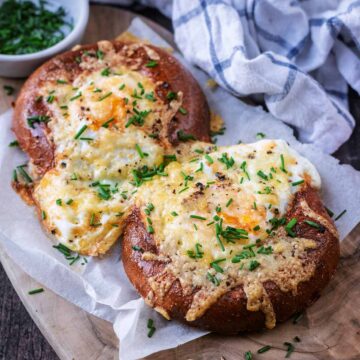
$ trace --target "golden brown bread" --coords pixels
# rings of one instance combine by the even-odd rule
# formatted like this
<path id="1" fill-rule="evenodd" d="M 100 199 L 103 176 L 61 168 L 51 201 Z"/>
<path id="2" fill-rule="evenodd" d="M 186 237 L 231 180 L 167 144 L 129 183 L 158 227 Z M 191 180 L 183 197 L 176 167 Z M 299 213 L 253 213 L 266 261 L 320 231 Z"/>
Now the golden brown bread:
<path id="1" fill-rule="evenodd" d="M 138 208 L 134 208 L 132 213 L 127 220 L 122 243 L 122 258 L 127 275 L 140 294 L 156 309 L 165 316 L 184 322 L 189 325 L 224 334 L 234 334 L 244 331 L 255 331 L 265 327 L 265 316 L 262 310 L 253 311 L 247 310 L 247 298 L 242 285 L 231 288 L 213 304 L 209 306 L 204 314 L 193 321 L 187 321 L 185 317 L 199 288 L 195 288 L 190 294 L 184 292 L 178 279 L 172 279 L 171 286 L 167 289 L 165 297 L 153 292 L 149 280 L 164 271 L 164 263 L 155 259 L 144 260 L 139 248 L 146 252 L 158 254 L 159 250 L 154 241 L 154 236 L 148 233 Z M 310 279 L 298 284 L 296 293 L 282 291 L 274 282 L 268 281 L 263 284 L 272 304 L 277 321 L 282 322 L 304 309 L 316 300 L 335 272 L 339 257 L 339 244 L 338 239 L 330 229 L 324 227 L 321 231 L 308 225 L 303 221 L 313 219 L 306 215 L 300 201 L 305 200 L 311 209 L 333 225 L 332 221 L 323 206 L 319 198 L 318 192 L 310 187 L 306 187 L 303 191 L 298 192 L 287 212 L 286 217 L 287 221 L 295 217 L 298 221 L 294 231 L 297 237 L 315 240 L 317 247 L 307 250 L 306 257 L 302 260 L 306 263 L 315 263 L 315 269 Z M 147 299 L 149 294 L 153 295 L 153 299 Z"/>
<path id="2" fill-rule="evenodd" d="M 119 63 L 136 70 L 157 83 L 156 90 L 156 95 L 167 104 L 171 101 L 166 98 L 169 92 L 183 92 L 182 105 L 187 111 L 185 115 L 173 117 L 169 122 L 166 136 L 169 142 L 174 145 L 178 144 L 177 132 L 181 130 L 195 136 L 198 140 L 209 141 L 209 121 L 210 115 L 206 100 L 198 84 L 192 76 L 173 56 L 163 49 L 148 44 L 136 46 L 135 50 L 127 51 L 130 43 L 120 42 L 112 42 L 117 53 L 123 52 L 124 56 L 119 58 Z M 82 46 L 75 50 L 64 53 L 48 61 L 34 72 L 25 83 L 16 101 L 12 127 L 23 151 L 27 153 L 38 171 L 39 176 L 43 175 L 54 166 L 54 147 L 47 122 L 34 123 L 34 130 L 28 126 L 27 118 L 33 116 L 52 116 L 48 104 L 44 98 L 39 101 L 39 89 L 48 81 L 66 78 L 67 82 L 72 82 L 87 69 L 82 69 L 80 59 L 87 56 L 96 58 L 96 53 L 99 49 L 99 44 Z M 147 63 L 153 59 L 151 51 L 156 52 L 157 67 L 146 67 Z"/>

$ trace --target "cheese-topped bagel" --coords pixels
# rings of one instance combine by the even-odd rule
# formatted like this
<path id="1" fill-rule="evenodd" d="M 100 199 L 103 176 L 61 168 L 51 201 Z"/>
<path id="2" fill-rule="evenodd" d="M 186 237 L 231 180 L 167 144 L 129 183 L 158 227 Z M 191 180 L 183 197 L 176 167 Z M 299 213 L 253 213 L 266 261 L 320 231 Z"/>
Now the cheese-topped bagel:
<path id="1" fill-rule="evenodd" d="M 164 167 L 168 161 L 166 155 L 170 149 L 189 137 L 208 141 L 209 113 L 204 96 L 192 76 L 170 55 L 164 50 L 146 44 L 102 41 L 93 46 L 86 46 L 54 58 L 37 70 L 24 85 L 16 104 L 13 126 L 21 147 L 30 157 L 30 180 L 25 188 L 18 177 L 15 187 L 30 196 L 38 208 L 44 225 L 59 241 L 71 249 L 84 254 L 95 255 L 106 252 L 121 233 L 122 223 L 137 187 L 137 183 L 162 174 Z"/>
<path id="2" fill-rule="evenodd" d="M 320 177 L 311 163 L 299 155 L 282 140 L 263 140 L 256 143 L 219 148 L 203 144 L 193 144 L 193 153 L 183 163 L 173 162 L 166 168 L 167 176 L 142 185 L 138 190 L 132 212 L 127 222 L 123 244 L 123 258 L 125 269 L 130 279 L 147 302 L 166 317 L 180 319 L 192 325 L 223 333 L 228 333 L 261 328 L 264 324 L 269 328 L 275 327 L 276 319 L 282 321 L 302 309 L 314 299 L 327 282 L 335 270 L 339 254 L 337 231 L 318 198 L 317 191 L 320 186 Z"/>

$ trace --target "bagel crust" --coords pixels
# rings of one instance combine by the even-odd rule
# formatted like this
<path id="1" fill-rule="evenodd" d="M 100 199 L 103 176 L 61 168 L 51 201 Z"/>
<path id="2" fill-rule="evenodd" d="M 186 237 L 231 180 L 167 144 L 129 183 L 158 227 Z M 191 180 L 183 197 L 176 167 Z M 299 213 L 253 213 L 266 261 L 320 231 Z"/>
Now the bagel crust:
<path id="1" fill-rule="evenodd" d="M 123 221 L 132 202 L 140 176 L 150 177 L 161 173 L 167 161 L 166 154 L 188 138 L 209 141 L 209 130 L 210 114 L 204 95 L 191 74 L 171 55 L 163 49 L 138 42 L 116 42 L 102 41 L 97 44 L 85 46 L 58 56 L 43 65 L 26 81 L 17 100 L 13 120 L 13 129 L 21 147 L 29 155 L 30 161 L 28 168 L 31 180 L 25 178 L 26 182 L 19 176 L 13 187 L 28 203 L 33 201 L 38 211 L 40 220 L 47 231 L 70 249 L 85 255 L 96 255 L 105 253 L 121 234 Z"/>
<path id="2" fill-rule="evenodd" d="M 237 178 L 224 170 L 218 182 L 207 188 L 200 185 L 205 180 L 192 172 L 194 179 L 188 182 L 189 191 L 195 191 L 170 204 L 180 218 L 181 211 L 188 211 L 177 224 L 183 224 L 178 236 L 166 231 L 167 221 L 163 200 L 156 200 L 160 195 L 151 187 L 140 194 L 131 214 L 126 221 L 122 246 L 122 257 L 125 270 L 130 280 L 147 303 L 168 319 L 176 319 L 189 325 L 224 334 L 235 334 L 239 332 L 270 328 L 303 310 L 319 297 L 322 290 L 334 274 L 339 258 L 339 245 L 337 232 L 319 197 L 316 176 L 309 167 L 303 181 L 289 198 L 284 212 L 275 210 L 274 216 L 278 221 L 267 221 L 271 227 L 265 232 L 252 224 L 250 230 L 244 221 L 240 227 L 248 230 L 245 239 L 236 239 L 234 244 L 223 241 L 225 250 L 213 252 L 217 246 L 215 231 L 211 234 L 208 229 L 212 227 L 211 220 L 213 198 L 217 200 L 223 195 L 234 195 L 232 203 L 224 210 L 224 205 L 216 213 L 223 221 L 223 229 L 231 217 L 225 212 L 236 211 L 238 198 L 241 219 L 241 209 L 247 206 L 245 198 L 240 198 L 241 186 L 233 193 L 227 180 Z M 176 189 L 176 168 L 168 167 L 173 179 L 160 179 L 164 184 L 156 184 L 157 188 L 165 189 L 170 193 Z M 285 179 L 289 176 L 298 177 L 290 166 L 285 174 L 280 174 L 276 166 L 273 180 L 259 181 L 263 185 Z M 248 167 L 251 161 L 259 161 L 265 169 L 262 160 L 269 150 L 266 144 L 266 152 L 257 151 L 259 159 L 248 160 Z M 148 200 L 154 207 L 150 215 L 143 212 Z M 254 218 L 263 205 L 258 203 L 257 208 L 250 211 L 250 218 Z M 218 157 L 212 153 L 211 147 L 203 149 L 215 162 Z M 197 228 L 194 232 L 187 225 L 189 216 Z M 183 166 L 183 172 L 187 174 L 196 167 Z M 149 216 L 152 226 L 149 234 L 148 220 Z M 174 196 L 184 195 L 179 189 Z M 157 219 L 157 211 L 163 215 L 161 219 Z M 256 236 L 252 237 L 252 229 L 256 229 Z M 297 223 L 289 228 L 294 218 Z M 166 241 L 166 236 L 172 237 L 172 241 Z M 197 236 L 197 246 L 192 239 Z M 208 174 L 208 169 L 204 166 L 203 171 Z M 274 184 L 273 195 L 277 191 Z M 201 217 L 191 217 L 195 213 Z M 212 275 L 205 276 L 206 271 Z M 239 145 L 230 148 L 238 149 Z M 249 169 L 250 177 L 254 176 Z M 243 242 L 243 247 L 237 243 Z"/>

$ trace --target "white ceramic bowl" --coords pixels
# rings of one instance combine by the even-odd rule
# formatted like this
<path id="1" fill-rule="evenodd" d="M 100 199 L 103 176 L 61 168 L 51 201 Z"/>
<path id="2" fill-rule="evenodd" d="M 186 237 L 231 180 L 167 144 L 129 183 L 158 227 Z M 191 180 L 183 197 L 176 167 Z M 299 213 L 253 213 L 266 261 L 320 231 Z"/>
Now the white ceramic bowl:
<path id="1" fill-rule="evenodd" d="M 59 53 L 63 52 L 80 43 L 82 38 L 88 21 L 89 11 L 89 4 L 88 0 L 48 0 L 49 9 L 56 9 L 61 5 L 67 13 L 67 17 L 72 18 L 73 22 L 73 29 L 66 35 L 64 39 L 53 46 L 44 50 L 30 54 L 18 55 L 8 55 L 0 54 L 0 76 L 9 77 L 25 77 L 29 75 L 40 65 L 48 59 Z M 4 1 L 5 0 L 0 0 L 0 6 Z"/>

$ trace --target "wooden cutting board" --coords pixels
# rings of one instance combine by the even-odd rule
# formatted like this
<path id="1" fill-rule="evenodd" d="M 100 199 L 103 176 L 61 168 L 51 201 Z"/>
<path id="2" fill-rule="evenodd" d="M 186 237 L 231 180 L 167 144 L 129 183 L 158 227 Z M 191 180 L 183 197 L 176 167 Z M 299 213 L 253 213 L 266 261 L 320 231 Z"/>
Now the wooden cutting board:
<path id="1" fill-rule="evenodd" d="M 252 351 L 255 359 L 280 359 L 286 356 L 284 342 L 294 342 L 296 349 L 290 359 L 344 359 L 360 359 L 360 225 L 341 243 L 341 260 L 338 272 L 322 296 L 295 325 L 292 321 L 278 326 L 275 330 L 241 336 L 225 337 L 209 335 L 176 348 L 147 357 L 153 360 L 184 359 L 224 359 L 228 360 L 243 359 L 246 351 Z M 48 341 L 62 360 L 118 359 L 118 343 L 111 324 L 87 313 L 48 290 L 38 296 L 28 296 L 28 290 L 42 286 L 22 271 L 4 252 L 0 246 L 0 259 L 11 281 L 27 310 Z M 83 43 L 92 43 L 98 40 L 114 38 L 126 29 L 135 15 L 129 12 L 104 6 L 92 6 L 89 23 Z M 14 97 L 4 95 L 3 84 L 11 85 L 19 89 L 24 80 L 13 80 L 0 78 L 0 114 L 10 107 Z M 144 19 L 151 27 L 173 45 L 172 34 L 151 21 Z M 256 351 L 264 345 L 273 345 L 272 349 L 264 354 L 256 354 Z M 296 335 L 302 340 L 298 344 L 292 340 Z"/>

